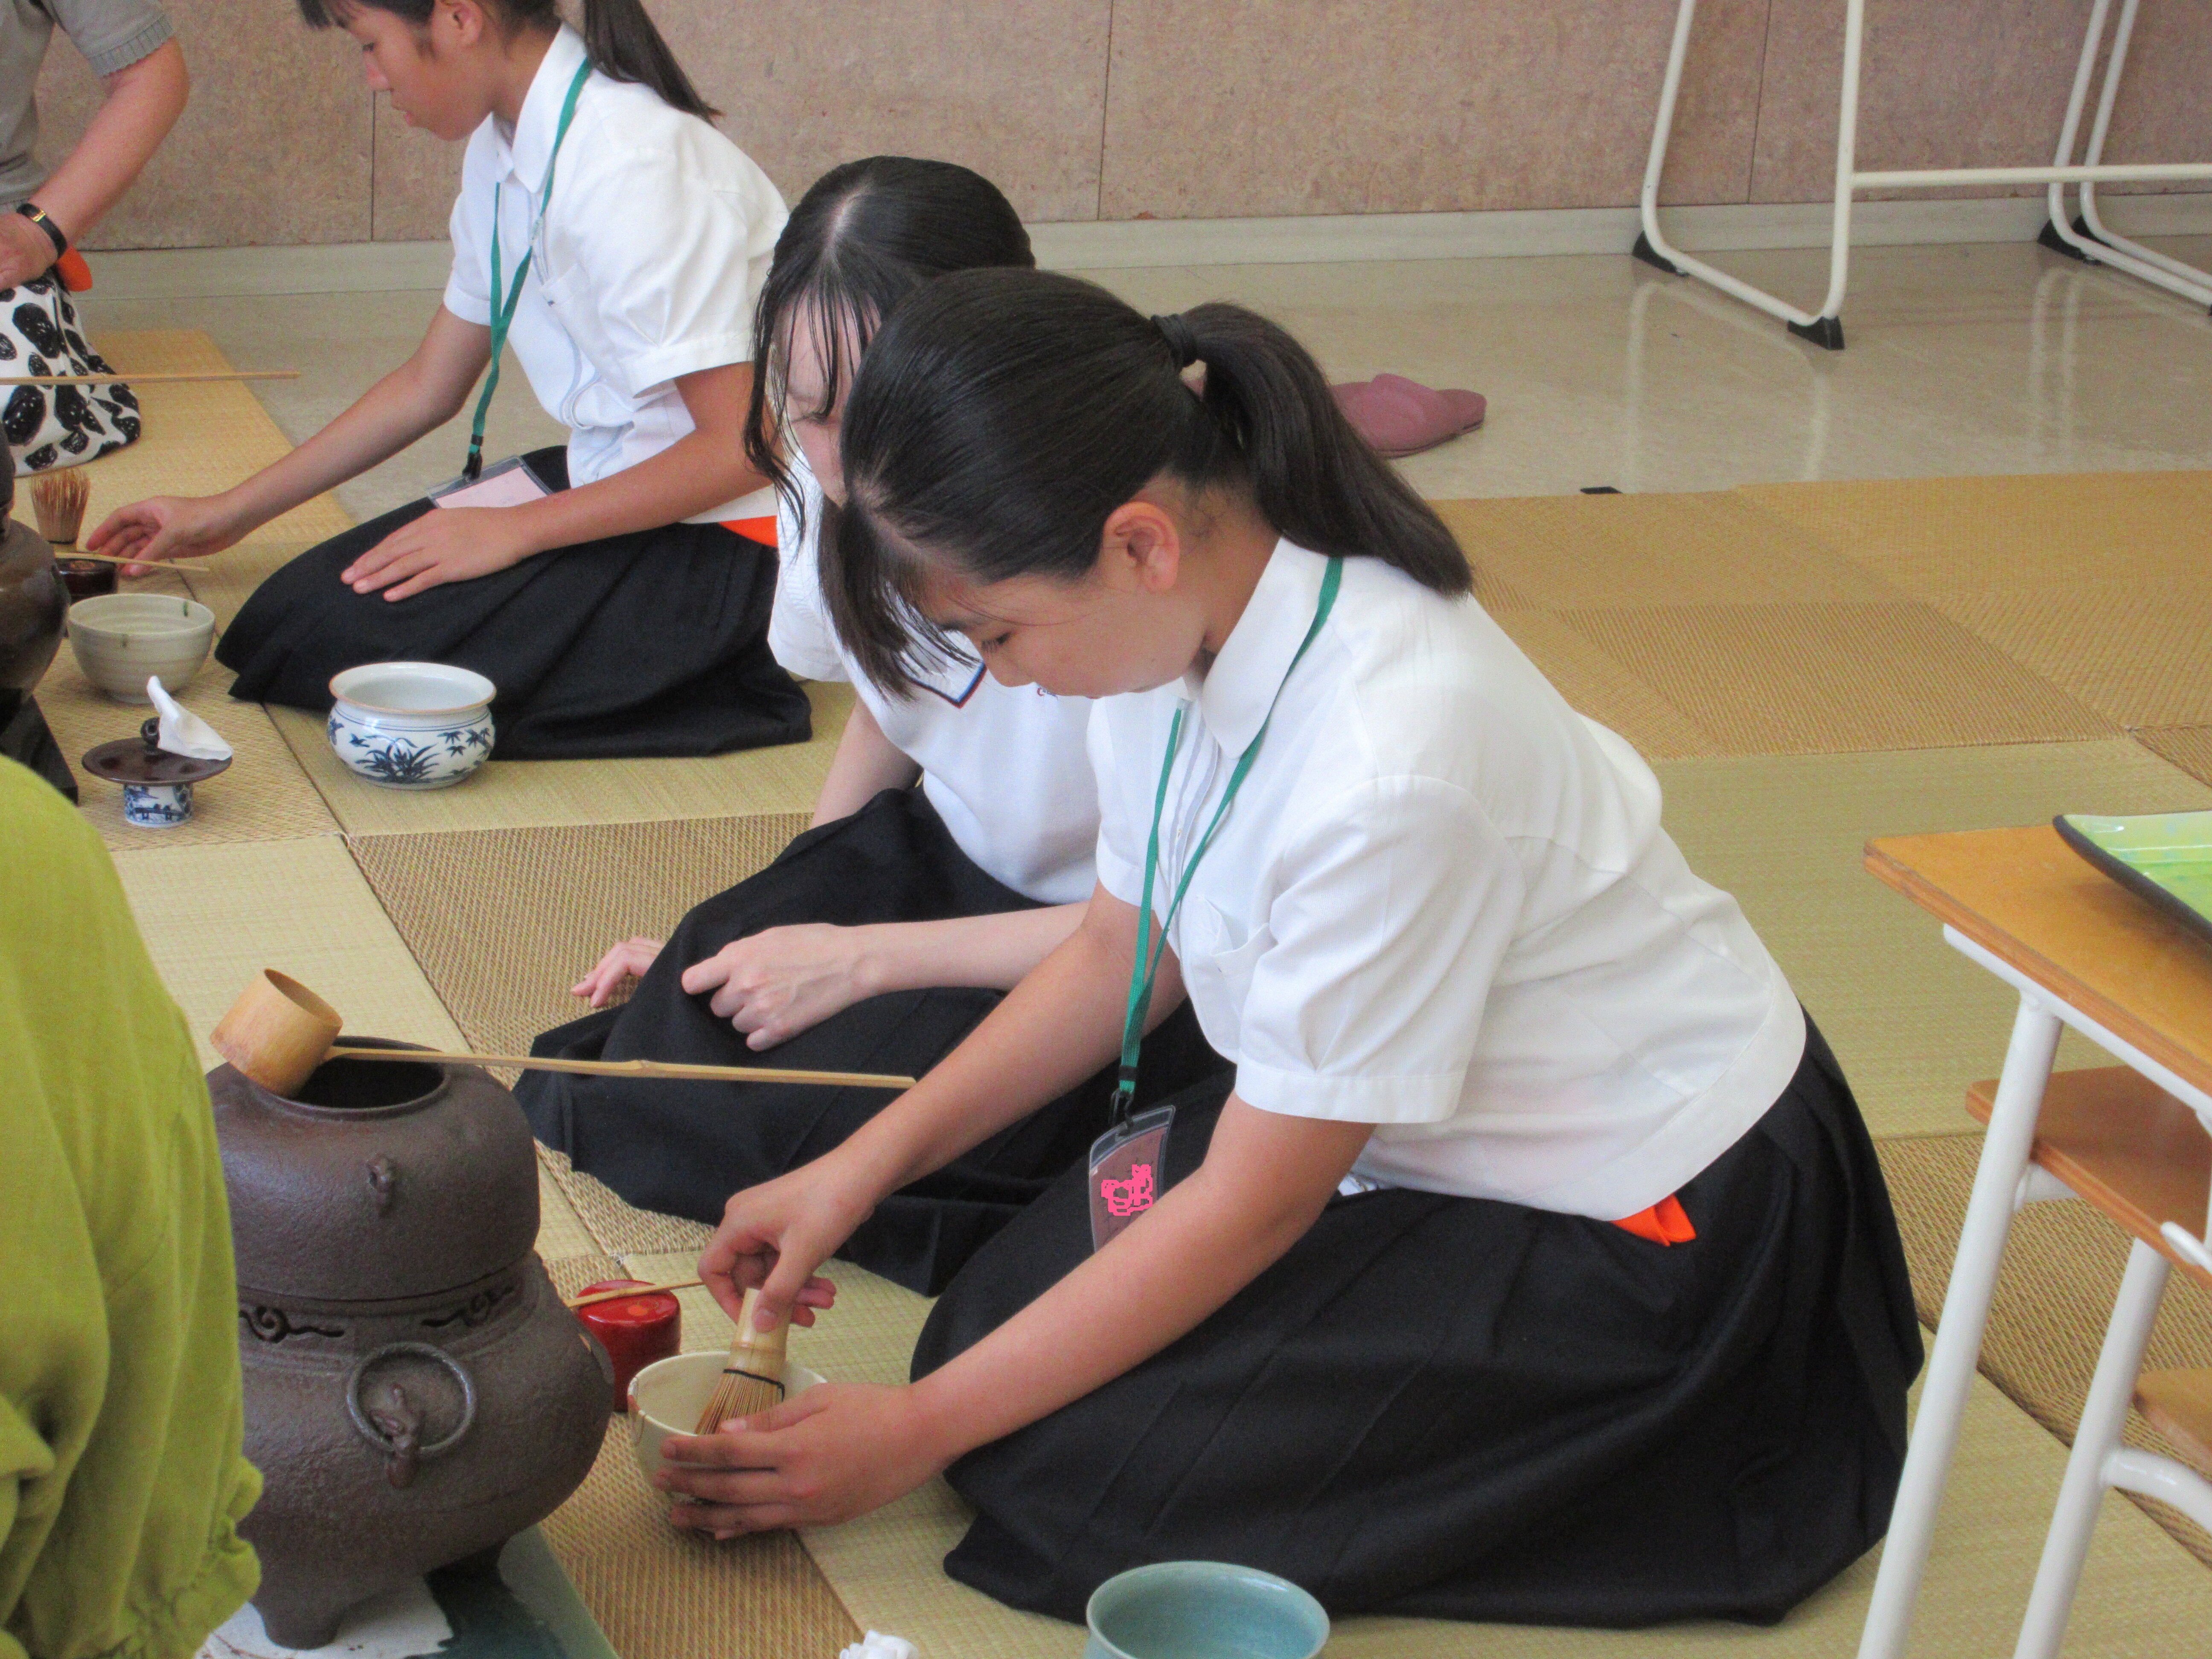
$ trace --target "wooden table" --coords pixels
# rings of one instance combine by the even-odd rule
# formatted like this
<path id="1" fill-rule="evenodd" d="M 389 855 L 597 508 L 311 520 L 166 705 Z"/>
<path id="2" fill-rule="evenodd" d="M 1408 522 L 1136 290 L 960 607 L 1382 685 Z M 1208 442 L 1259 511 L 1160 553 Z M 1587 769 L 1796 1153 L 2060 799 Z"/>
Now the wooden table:
<path id="1" fill-rule="evenodd" d="M 2193 1112 L 2201 1128 L 2212 1130 L 2212 947 L 2087 864 L 2050 826 L 1878 839 L 1866 849 L 1868 870 L 1942 920 L 1947 942 L 2015 988 L 2021 1000 L 2001 1079 L 1978 1091 L 1989 1124 L 1859 1652 L 1861 1659 L 1894 1659 L 1902 1652 L 2013 1216 L 2019 1205 L 2045 1197 L 2091 1197 L 2137 1237 L 2082 1418 L 2016 1652 L 2017 1659 L 2049 1659 L 2056 1653 L 2106 1486 L 2150 1492 L 2212 1526 L 2212 1484 L 2171 1461 L 2118 1446 L 2159 1297 L 2174 1263 L 2212 1279 L 2212 1254 L 2204 1244 L 2206 1193 L 2193 1158 L 2185 1182 L 2169 1159 L 2130 1148 L 2122 1123 L 2178 1146 Z M 2062 1026 L 2073 1026 L 2134 1072 L 2068 1073 L 2053 1087 L 2051 1068 Z"/>

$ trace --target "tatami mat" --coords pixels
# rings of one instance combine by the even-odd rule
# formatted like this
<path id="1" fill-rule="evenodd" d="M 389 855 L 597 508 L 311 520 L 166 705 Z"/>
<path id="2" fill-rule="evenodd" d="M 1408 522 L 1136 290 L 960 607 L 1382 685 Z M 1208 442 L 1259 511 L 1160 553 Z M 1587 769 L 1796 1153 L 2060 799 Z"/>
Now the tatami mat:
<path id="1" fill-rule="evenodd" d="M 1577 708 L 1611 726 L 1653 757 L 1837 752 L 2065 740 L 2115 735 L 2141 699 L 2091 698 L 2091 684 L 2067 662 L 2008 654 L 2006 638 L 1984 637 L 1850 555 L 1816 513 L 1802 523 L 1742 492 L 1438 502 L 1475 570 L 1481 599 Z M 2193 659 L 2180 623 L 2166 623 L 2126 659 L 2130 689 L 2161 670 L 2185 671 Z M 2075 643 L 2086 632 L 2075 608 L 2064 610 L 2063 639 Z M 2087 625 L 2091 654 L 2102 650 L 2105 628 Z"/>
<path id="2" fill-rule="evenodd" d="M 1993 587 L 1970 593 L 1938 595 L 1931 601 L 1965 628 L 2115 723 L 2130 727 L 2212 724 L 2212 516 L 2209 516 L 2199 546 L 2200 570 L 2188 578 L 2140 578 L 2029 588 Z"/>
<path id="3" fill-rule="evenodd" d="M 2129 1256 L 2130 1238 L 2088 1203 L 2067 1200 L 2032 1205 L 2017 1214 L 2001 1271 L 1979 1359 L 1983 1373 L 2045 1427 L 2070 1445 Z M 1942 1309 L 1982 1146 L 1980 1133 L 1885 1142 L 1880 1151 L 1911 1262 L 1915 1293 L 1923 1321 L 1932 1325 Z M 2145 1369 L 2212 1367 L 2212 1292 L 2186 1273 L 2171 1275 L 2145 1361 Z M 2212 1537 L 2174 1510 L 2144 1499 L 2142 1505 L 2199 1558 L 2212 1565 Z M 2139 1414 L 2130 1414 L 2127 1443 L 2174 1453 Z"/>
<path id="4" fill-rule="evenodd" d="M 1799 531 L 1816 537 L 1916 598 L 1991 587 L 2017 590 L 2105 580 L 2204 580 L 2209 546 L 2204 526 L 2212 522 L 2212 471 L 2182 471 L 1920 478 L 1747 486 L 1732 492 Z"/>
<path id="5" fill-rule="evenodd" d="M 1569 623 L 1661 694 L 1710 739 L 1707 754 L 1814 753 L 2061 740 L 2112 734 L 2114 725 L 1929 607 L 1906 600 L 1875 603 L 1792 602 L 1768 605 L 1689 605 L 1580 610 L 1565 614 Z"/>
<path id="6" fill-rule="evenodd" d="M 2138 729 L 2131 733 L 2136 741 L 2201 781 L 2212 785 L 2212 724 L 2187 726 Z"/>
<path id="7" fill-rule="evenodd" d="M 208 1033 L 261 969 L 277 967 L 316 991 L 341 1012 L 348 1033 L 396 1038 L 447 1049 L 460 1046 L 461 1036 L 338 838 L 325 836 L 290 841 L 234 843 L 119 852 L 114 860 L 141 929 L 165 981 L 185 1011 L 209 1067 L 219 1063 L 205 1040 Z"/>
<path id="8" fill-rule="evenodd" d="M 814 711 L 814 735 L 809 742 L 708 757 L 586 761 L 493 761 L 460 785 L 431 793 L 392 790 L 365 782 L 343 767 L 327 747 L 324 716 L 280 708 L 269 711 L 282 733 L 349 835 L 365 836 L 526 829 L 748 815 L 810 817 L 841 734 L 854 694 L 843 684 L 809 683 L 806 687 Z"/>
<path id="9" fill-rule="evenodd" d="M 1598 607 L 1879 602 L 1899 597 L 1887 584 L 1842 556 L 1818 535 L 1798 529 L 1730 492 L 1491 499 L 1434 502 L 1486 585 L 1485 601 L 1492 607 L 1524 604 L 1557 612 Z"/>
<path id="10" fill-rule="evenodd" d="M 633 1207 L 591 1175 L 573 1169 L 563 1153 L 541 1146 L 538 1157 L 546 1176 L 560 1188 L 580 1224 L 598 1249 L 612 1255 L 672 1255 L 695 1260 L 710 1237 L 711 1229 L 697 1222 Z"/>
<path id="11" fill-rule="evenodd" d="M 85 527 L 87 534 L 113 509 L 154 495 L 208 495 L 226 489 L 286 454 L 292 447 L 250 390 L 250 381 L 152 384 L 136 386 L 144 419 L 138 441 L 82 469 L 93 487 Z M 119 373 L 223 372 L 233 368 L 207 335 L 197 329 L 100 333 L 100 348 Z M 331 496 L 316 497 L 253 532 L 247 544 L 264 542 L 310 544 L 344 530 L 351 522 Z"/>
<path id="12" fill-rule="evenodd" d="M 338 826 L 261 705 L 231 701 L 225 690 L 234 676 L 212 660 L 202 667 L 179 699 L 185 707 L 204 718 L 230 744 L 235 754 L 230 769 L 195 788 L 193 817 L 183 824 L 155 830 L 141 830 L 123 820 L 121 786 L 84 773 L 81 764 L 86 751 L 109 740 L 134 737 L 153 708 L 114 701 L 86 680 L 66 643 L 38 688 L 40 707 L 77 778 L 82 810 L 113 850 L 133 850 L 209 842 L 283 840 L 337 833 Z"/>
<path id="13" fill-rule="evenodd" d="M 1656 768 L 1665 792 L 1664 821 L 1694 871 L 1735 896 L 1836 1049 L 1876 1134 L 1952 1133 L 1965 1127 L 1964 1090 L 2001 1064 L 2015 1001 L 2008 989 L 1942 942 L 1939 923 L 1865 874 L 1860 854 L 1871 836 L 2045 822 L 2056 813 L 2212 806 L 2212 790 L 2124 739 L 1875 754 L 1665 761 Z M 2094 1064 L 2090 1050 L 2069 1036 L 2069 1065 Z"/>
<path id="14" fill-rule="evenodd" d="M 807 821 L 790 813 L 507 830 L 367 836 L 353 841 L 355 854 L 388 912 L 473 1042 L 488 1052 L 523 1052 L 538 1032 L 586 1012 L 568 989 L 616 941 L 636 935 L 664 937 L 692 906 L 766 866 Z"/>

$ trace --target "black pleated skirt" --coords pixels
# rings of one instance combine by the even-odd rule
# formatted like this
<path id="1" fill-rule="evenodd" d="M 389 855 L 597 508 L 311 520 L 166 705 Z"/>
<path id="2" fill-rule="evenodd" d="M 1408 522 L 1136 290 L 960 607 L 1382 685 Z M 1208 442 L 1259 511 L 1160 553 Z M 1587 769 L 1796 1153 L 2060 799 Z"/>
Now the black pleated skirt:
<path id="1" fill-rule="evenodd" d="M 1790 1087 L 1753 1130 L 1678 1194 L 1698 1237 L 1667 1248 L 1607 1224 L 1500 1203 L 1391 1189 L 1334 1200 L 1289 1254 L 1182 1341 L 1075 1403 L 954 1463 L 948 1478 L 979 1513 L 945 1565 L 951 1576 L 1012 1605 L 1079 1620 L 1088 1595 L 1110 1574 L 1164 1559 L 1211 1559 L 1260 1566 L 1303 1584 L 1333 1611 L 1621 1628 L 1698 1617 L 1771 1622 L 1866 1551 L 1884 1532 L 1905 1446 L 1905 1389 L 1922 1358 L 1903 1254 L 1872 1143 L 1829 1050 L 1809 1028 L 1808 1052 Z M 939 1367 L 1018 1312 L 1091 1253 L 1081 1172 L 1056 1184 L 978 1252 L 933 1310 L 914 1358 L 917 1376 Z M 1224 1076 L 1183 1097 L 1166 1158 L 1170 1185 L 1200 1164 L 1230 1079 Z"/>
<path id="2" fill-rule="evenodd" d="M 431 589 L 399 602 L 356 593 L 338 574 L 398 528 L 434 508 L 422 499 L 313 547 L 264 580 L 221 638 L 216 656 L 238 673 L 232 696 L 321 712 L 331 707 L 330 678 L 344 669 L 380 660 L 430 660 L 471 668 L 495 684 L 495 757 L 542 759 L 707 755 L 806 739 L 811 725 L 805 694 L 773 658 L 765 639 L 779 570 L 775 552 L 717 525 L 676 524 L 546 552 L 501 572 Z M 530 466 L 550 483 L 566 488 L 565 452 L 550 448 L 529 455 Z"/>
<path id="3" fill-rule="evenodd" d="M 682 970 L 734 940 L 776 926 L 926 921 L 1034 908 L 968 860 L 921 791 L 886 791 L 851 817 L 802 834 L 769 868 L 693 908 L 627 1003 L 544 1033 L 532 1046 L 536 1054 L 853 1070 L 920 1076 L 958 1044 L 1001 999 L 998 991 L 952 988 L 893 993 L 862 1001 L 765 1053 L 751 1052 L 731 1024 L 680 988 Z M 635 1205 L 708 1222 L 720 1221 L 727 1197 L 827 1153 L 895 1097 L 889 1091 L 845 1088 L 653 1081 L 527 1073 L 516 1091 L 538 1137 Z M 1113 1079 L 1104 1072 L 938 1171 L 885 1200 L 839 1255 L 910 1288 L 934 1295 L 987 1240 L 1085 1154 L 1106 1125 Z M 1146 1041 L 1140 1096 L 1159 1099 L 1223 1068 L 1186 1006 Z"/>

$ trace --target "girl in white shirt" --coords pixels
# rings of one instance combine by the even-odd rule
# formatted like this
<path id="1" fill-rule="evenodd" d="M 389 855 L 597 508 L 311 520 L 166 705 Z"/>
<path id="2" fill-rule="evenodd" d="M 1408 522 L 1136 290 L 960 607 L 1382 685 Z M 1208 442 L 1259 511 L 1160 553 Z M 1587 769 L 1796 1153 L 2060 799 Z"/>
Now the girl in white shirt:
<path id="1" fill-rule="evenodd" d="M 947 1569 L 1004 1601 L 1071 1618 L 1111 1572 L 1164 1557 L 1238 1560 L 1298 1580 L 1334 1610 L 1617 1626 L 1714 1615 L 1771 1621 L 1871 1546 L 1888 1516 L 1919 1344 L 1898 1237 L 1870 1142 L 1835 1064 L 1734 902 L 1694 877 L 1661 827 L 1658 786 L 1626 744 L 1575 713 L 1469 597 L 1468 567 L 1438 519 L 1350 432 L 1310 357 L 1273 324 L 1228 305 L 1152 320 L 1072 277 L 975 271 L 917 292 L 877 338 L 851 395 L 842 444 L 849 505 L 824 574 L 841 629 L 885 680 L 946 630 L 971 641 L 999 679 L 1097 697 L 1091 735 L 1103 806 L 1097 890 L 1080 927 L 923 1082 L 812 1165 L 734 1199 L 702 1269 L 725 1304 L 763 1282 L 770 1312 L 828 1292 L 808 1275 L 874 1202 L 1090 1070 L 1183 992 L 1234 1072 L 1184 1093 L 1164 1148 L 1072 1171 L 976 1255 L 933 1310 L 904 1389 L 829 1386 L 670 1455 L 720 1467 L 666 1478 L 704 1504 L 678 1517 L 718 1533 L 843 1519 L 944 1470 L 978 1516 Z"/>
<path id="2" fill-rule="evenodd" d="M 601 1011 L 542 1035 L 534 1051 L 574 1058 L 651 1058 L 920 1075 L 956 1046 L 1010 988 L 1072 933 L 1093 885 L 1098 799 L 1085 745 L 1090 702 L 999 684 L 969 652 L 939 653 L 900 696 L 869 681 L 829 622 L 816 565 L 841 488 L 836 439 L 845 388 L 880 319 L 911 289 L 950 270 L 1031 264 L 1027 233 L 1003 194 L 977 173 L 947 162 L 877 156 L 833 168 L 799 201 L 781 237 L 755 319 L 754 358 L 771 371 L 757 386 L 746 433 L 750 456 L 780 486 L 781 572 L 769 640 L 784 666 L 809 678 L 854 681 L 858 696 L 807 832 L 768 869 L 693 908 L 667 944 L 643 937 L 616 945 L 574 990 Z M 717 1221 L 731 1193 L 785 1172 L 829 1150 L 887 1103 L 883 1091 L 648 1082 L 528 1073 L 518 1090 L 538 1135 L 635 1205 Z M 1104 1125 L 1112 1079 L 1102 1073 L 884 1203 L 842 1247 L 846 1257 L 933 1295 L 984 1240 L 1081 1155 Z M 1220 1066 L 1186 1012 L 1147 1048 L 1147 1094 L 1170 1092 Z M 634 975 L 637 993 L 619 1008 L 604 1006 Z"/>
<path id="3" fill-rule="evenodd" d="M 139 562 L 212 555 L 308 497 L 363 472 L 454 416 L 489 363 L 465 475 L 476 467 L 498 342 L 509 344 L 544 410 L 571 429 L 568 446 L 526 457 L 535 499 L 446 507 L 418 500 L 311 550 L 264 581 L 223 635 L 216 655 L 238 673 L 234 696 L 324 709 L 332 674 L 365 661 L 429 659 L 477 669 L 497 686 L 495 755 L 511 758 L 704 754 L 805 738 L 809 704 L 764 641 L 775 580 L 772 497 L 742 451 L 751 378 L 750 316 L 785 210 L 761 169 L 725 137 L 636 0 L 585 0 L 581 34 L 561 22 L 553 0 L 300 0 L 308 23 L 343 27 L 362 45 L 369 81 L 411 123 L 468 143 L 451 227 L 455 258 L 443 303 L 413 357 L 296 451 L 222 495 L 142 501 L 112 515 L 88 544 Z"/>

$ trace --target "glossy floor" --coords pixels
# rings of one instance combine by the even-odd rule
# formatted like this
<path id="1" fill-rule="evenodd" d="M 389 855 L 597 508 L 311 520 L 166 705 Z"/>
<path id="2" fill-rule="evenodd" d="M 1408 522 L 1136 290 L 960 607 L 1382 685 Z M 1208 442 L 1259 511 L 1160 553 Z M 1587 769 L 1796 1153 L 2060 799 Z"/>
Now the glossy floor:
<path id="1" fill-rule="evenodd" d="M 2058 258 L 2029 243 L 1867 248 L 1854 255 L 1844 353 L 1822 351 L 1717 291 L 1615 257 L 1585 256 L 1323 264 L 1221 265 L 1112 270 L 1101 279 L 1148 312 L 1230 298 L 1267 312 L 1299 334 L 1339 380 L 1390 371 L 1486 392 L 1492 412 L 1485 431 L 1407 464 L 1409 476 L 1431 497 L 1550 494 L 1606 484 L 1626 490 L 1683 490 L 1796 479 L 2177 467 L 2212 465 L 2212 321 L 2202 309 L 2123 276 Z M 117 300 L 87 304 L 94 328 L 205 327 L 234 363 L 299 367 L 302 378 L 256 388 L 288 435 L 301 441 L 408 354 L 439 300 L 434 290 Z M 465 415 L 339 492 L 349 510 L 366 517 L 453 475 L 466 442 Z M 1716 256 L 1729 268 L 1786 295 L 1812 296 L 1825 280 L 1825 253 L 1792 251 Z M 516 374 L 505 381 L 491 424 L 489 453 L 562 441 Z M 2179 257 L 2212 263 L 2212 236 L 2161 243 Z"/>

